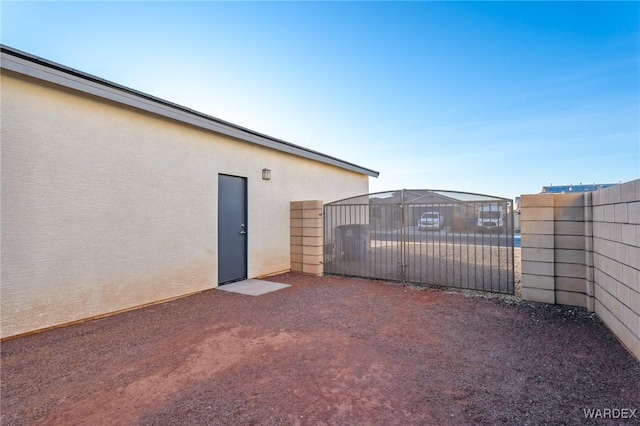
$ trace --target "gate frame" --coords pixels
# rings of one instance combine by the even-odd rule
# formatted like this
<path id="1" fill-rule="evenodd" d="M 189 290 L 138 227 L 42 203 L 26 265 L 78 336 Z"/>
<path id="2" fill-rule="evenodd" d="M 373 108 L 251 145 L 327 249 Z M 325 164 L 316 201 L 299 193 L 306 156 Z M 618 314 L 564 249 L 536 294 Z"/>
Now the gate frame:
<path id="1" fill-rule="evenodd" d="M 512 199 L 482 194 L 457 191 L 432 189 L 403 189 L 392 191 L 386 191 L 364 194 L 335 201 L 323 206 L 323 226 L 324 248 L 323 253 L 324 273 L 330 275 L 339 275 L 408 283 L 417 283 L 429 285 L 485 291 L 504 294 L 515 294 L 515 248 L 514 205 Z M 483 262 L 483 287 L 469 286 L 470 280 L 469 267 L 467 262 L 467 286 L 452 284 L 449 279 L 445 278 L 445 283 L 435 283 L 411 280 L 408 276 L 410 238 L 420 235 L 410 231 L 411 223 L 409 206 L 446 206 L 455 211 L 457 205 L 467 205 L 465 214 L 448 218 L 445 214 L 445 225 L 444 243 L 448 251 L 449 235 L 452 239 L 454 257 L 452 261 L 445 259 L 445 268 L 449 267 L 450 261 L 453 266 L 453 281 L 455 281 L 456 262 L 462 265 L 462 254 L 459 259 L 455 258 L 456 237 L 460 237 L 460 247 L 462 247 L 462 239 L 466 237 L 467 257 L 471 246 L 477 251 L 479 247 L 489 247 L 489 255 L 493 256 L 492 248 L 498 248 L 498 290 L 494 288 L 494 275 L 496 267 L 491 260 L 488 268 Z M 366 216 L 365 223 L 354 222 L 353 210 L 350 215 L 348 224 L 371 226 L 371 207 L 377 204 L 370 201 L 378 194 L 390 194 L 390 198 L 399 197 L 398 202 L 380 203 L 376 205 L 397 207 L 399 212 L 397 238 L 397 252 L 400 274 L 395 278 L 384 276 L 373 277 L 364 273 L 356 274 L 332 271 L 328 266 L 336 257 L 339 244 L 336 230 L 346 223 L 338 221 L 334 222 L 330 209 L 339 206 L 356 210 L 355 216 Z M 480 205 L 489 204 L 505 205 L 503 230 L 496 234 L 489 232 L 489 245 L 484 244 L 485 233 L 478 233 L 478 213 Z M 448 233 L 448 228 L 459 226 L 462 218 L 465 222 L 466 231 Z M 429 197 L 449 198 L 450 202 L 425 202 Z M 371 252 L 371 235 L 375 232 L 369 228 L 368 233 L 370 237 L 366 239 L 367 253 Z M 502 269 L 500 260 L 503 255 L 499 252 L 502 248 L 506 249 L 506 266 Z M 484 273 L 489 270 L 489 288 L 485 285 Z M 506 270 L 506 290 L 502 290 L 502 277 Z M 421 195 L 412 200 L 407 197 L 410 193 Z M 471 205 L 473 213 L 473 224 L 470 220 L 469 209 Z M 478 280 L 477 268 L 474 268 L 474 283 Z M 482 235 L 481 244 L 476 243 L 478 235 Z M 359 210 L 364 207 L 368 208 L 365 215 Z M 393 226 L 384 230 L 388 235 Z M 474 266 L 478 255 L 474 251 Z M 442 236 L 438 236 L 438 243 L 442 243 Z M 439 252 L 437 258 L 443 259 Z M 449 276 L 445 269 L 445 277 Z M 471 226 L 473 233 L 468 230 Z M 473 244 L 469 243 L 473 237 Z M 495 238 L 497 244 L 492 243 Z M 338 256 L 345 256 L 342 252 Z"/>

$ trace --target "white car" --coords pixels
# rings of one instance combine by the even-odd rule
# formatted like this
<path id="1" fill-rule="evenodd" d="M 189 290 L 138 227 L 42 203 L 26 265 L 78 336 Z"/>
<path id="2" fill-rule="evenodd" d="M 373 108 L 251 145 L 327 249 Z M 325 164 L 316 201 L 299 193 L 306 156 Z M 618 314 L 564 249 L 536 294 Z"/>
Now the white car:
<path id="1" fill-rule="evenodd" d="M 502 205 L 495 205 L 483 205 L 478 212 L 477 227 L 480 232 L 491 231 L 504 232 L 506 223 L 505 210 Z"/>
<path id="2" fill-rule="evenodd" d="M 417 226 L 419 231 L 434 230 L 441 230 L 444 226 L 444 216 L 437 212 L 426 212 L 421 215 Z"/>

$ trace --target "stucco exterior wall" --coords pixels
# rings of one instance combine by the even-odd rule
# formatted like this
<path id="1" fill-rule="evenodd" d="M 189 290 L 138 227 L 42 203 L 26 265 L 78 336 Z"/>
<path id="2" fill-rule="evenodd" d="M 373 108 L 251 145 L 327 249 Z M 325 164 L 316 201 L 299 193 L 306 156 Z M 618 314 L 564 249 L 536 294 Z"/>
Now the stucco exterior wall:
<path id="1" fill-rule="evenodd" d="M 114 312 L 215 287 L 217 283 L 217 185 L 218 173 L 246 177 L 248 186 L 248 276 L 252 278 L 290 269 L 290 201 L 308 199 L 331 201 L 368 192 L 368 176 L 244 142 L 7 71 L 3 70 L 1 84 L 1 225 L 2 273 L 0 338 Z M 272 180 L 261 180 L 261 170 L 266 167 L 272 170 Z"/>

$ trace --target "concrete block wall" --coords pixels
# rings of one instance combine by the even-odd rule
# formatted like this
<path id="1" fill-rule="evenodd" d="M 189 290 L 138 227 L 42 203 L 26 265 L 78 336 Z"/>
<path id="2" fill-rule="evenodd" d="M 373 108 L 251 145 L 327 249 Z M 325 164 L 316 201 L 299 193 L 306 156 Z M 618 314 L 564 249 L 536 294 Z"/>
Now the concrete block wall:
<path id="1" fill-rule="evenodd" d="M 640 360 L 640 179 L 590 193 L 523 195 L 521 211 L 522 235 L 522 296 L 524 300 L 579 306 L 595 312 L 635 356 Z"/>
<path id="2" fill-rule="evenodd" d="M 323 271 L 323 220 L 322 216 L 323 206 L 323 202 L 318 200 L 309 200 L 291 202 L 290 210 L 291 266 L 291 270 L 297 272 L 308 273 L 318 275 L 322 275 Z"/>
<path id="3" fill-rule="evenodd" d="M 521 200 L 521 223 L 522 245 L 521 251 L 522 285 L 522 299 L 552 304 L 556 303 L 555 286 L 555 247 L 554 198 L 542 194 L 540 195 L 522 195 Z"/>
<path id="4" fill-rule="evenodd" d="M 588 216 L 589 202 L 587 194 L 558 194 L 554 196 L 554 253 L 555 257 L 556 303 L 578 306 L 593 310 L 593 285 L 587 278 L 587 267 L 589 257 L 586 251 L 590 238 L 587 234 L 588 222 L 584 219 Z"/>
<path id="5" fill-rule="evenodd" d="M 586 267 L 590 262 L 585 251 L 590 244 L 586 237 L 585 204 L 586 194 L 549 194 L 527 195 L 522 197 L 521 217 L 522 235 L 522 294 L 525 299 L 539 302 L 564 304 L 584 307 L 593 310 L 593 291 L 592 284 L 587 278 Z"/>
<path id="6" fill-rule="evenodd" d="M 640 360 L 640 179 L 604 189 L 592 193 L 593 229 L 593 266 L 595 297 L 595 312 L 635 356 Z"/>

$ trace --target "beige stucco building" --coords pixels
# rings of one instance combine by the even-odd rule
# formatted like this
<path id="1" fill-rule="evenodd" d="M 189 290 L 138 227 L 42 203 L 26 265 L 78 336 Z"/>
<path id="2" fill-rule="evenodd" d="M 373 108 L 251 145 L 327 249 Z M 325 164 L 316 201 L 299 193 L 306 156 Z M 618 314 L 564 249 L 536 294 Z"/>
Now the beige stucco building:
<path id="1" fill-rule="evenodd" d="M 216 287 L 221 281 L 220 255 L 226 251 L 226 241 L 219 241 L 220 210 L 227 198 L 218 199 L 221 176 L 231 176 L 245 188 L 244 223 L 236 230 L 245 240 L 245 275 L 248 279 L 290 270 L 290 202 L 313 199 L 328 202 L 368 192 L 368 178 L 378 176 L 377 172 L 234 125 L 4 46 L 2 48 L 1 89 L 1 338 L 116 312 Z M 263 180 L 262 169 L 270 169 L 271 180 Z"/>

